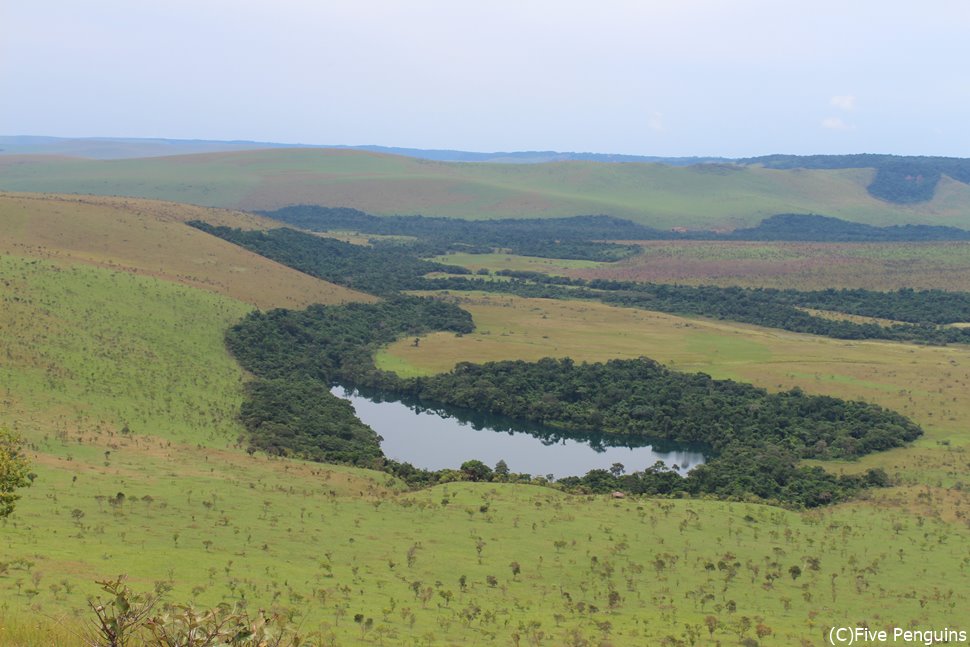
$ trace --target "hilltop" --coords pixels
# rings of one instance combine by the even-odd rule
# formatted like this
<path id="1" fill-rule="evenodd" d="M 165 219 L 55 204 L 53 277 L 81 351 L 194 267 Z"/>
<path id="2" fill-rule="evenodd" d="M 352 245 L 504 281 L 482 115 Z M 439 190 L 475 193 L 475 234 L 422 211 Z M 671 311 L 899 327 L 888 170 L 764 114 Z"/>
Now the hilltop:
<path id="1" fill-rule="evenodd" d="M 376 215 L 415 214 L 469 218 L 556 217 L 603 214 L 626 218 L 650 227 L 728 230 L 751 226 L 776 213 L 819 213 L 872 225 L 924 224 L 968 227 L 969 223 L 970 186 L 941 174 L 930 201 L 900 204 L 876 198 L 868 191 L 878 173 L 873 168 L 777 169 L 760 164 L 703 164 L 683 167 L 656 163 L 613 163 L 574 161 L 528 164 L 453 163 L 342 149 L 272 149 L 105 161 L 37 155 L 0 157 L 0 189 L 9 190 L 132 196 L 234 209 L 267 210 L 297 204 L 351 207 Z"/>

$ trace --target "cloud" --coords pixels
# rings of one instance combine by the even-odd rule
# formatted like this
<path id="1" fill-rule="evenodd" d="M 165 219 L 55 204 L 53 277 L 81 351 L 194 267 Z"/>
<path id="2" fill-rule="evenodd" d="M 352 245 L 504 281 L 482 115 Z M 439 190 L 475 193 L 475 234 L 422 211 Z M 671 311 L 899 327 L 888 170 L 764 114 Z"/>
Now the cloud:
<path id="1" fill-rule="evenodd" d="M 833 130 L 851 130 L 854 128 L 845 122 L 839 117 L 827 117 L 821 121 L 821 126 L 826 129 Z"/>
<path id="2" fill-rule="evenodd" d="M 837 95 L 830 98 L 830 105 L 846 111 L 851 111 L 855 109 L 856 97 L 852 95 Z"/>
<path id="3" fill-rule="evenodd" d="M 666 130 L 663 121 L 663 114 L 659 112 L 655 111 L 649 116 L 647 123 L 650 129 L 656 132 L 662 132 Z"/>

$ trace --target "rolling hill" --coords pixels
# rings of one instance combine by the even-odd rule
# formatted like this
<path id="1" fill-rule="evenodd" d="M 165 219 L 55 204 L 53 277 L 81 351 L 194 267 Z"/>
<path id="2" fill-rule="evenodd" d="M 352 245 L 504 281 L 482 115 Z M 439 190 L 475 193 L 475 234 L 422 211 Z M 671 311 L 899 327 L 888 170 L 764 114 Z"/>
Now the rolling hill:
<path id="1" fill-rule="evenodd" d="M 373 298 L 305 275 L 207 235 L 183 224 L 190 219 L 251 229 L 279 226 L 273 221 L 237 212 L 146 200 L 105 197 L 0 193 L 0 253 L 55 261 L 65 264 L 85 264 L 149 276 L 198 288 L 262 308 L 283 307 L 299 308 L 314 303 L 334 303 Z"/>
<path id="2" fill-rule="evenodd" d="M 660 164 L 575 161 L 529 164 L 449 163 L 343 149 L 272 149 L 264 150 L 103 161 L 41 155 L 0 157 L 0 189 L 140 197 L 235 209 L 273 209 L 294 204 L 313 204 L 353 207 L 376 215 L 415 214 L 469 218 L 540 217 L 604 214 L 627 218 L 657 228 L 728 229 L 752 226 L 776 213 L 820 213 L 870 225 L 922 224 L 970 227 L 970 187 L 943 174 L 930 201 L 904 205 L 878 200 L 866 191 L 876 174 L 874 169 L 773 169 L 760 165 L 706 164 L 683 167 Z"/>

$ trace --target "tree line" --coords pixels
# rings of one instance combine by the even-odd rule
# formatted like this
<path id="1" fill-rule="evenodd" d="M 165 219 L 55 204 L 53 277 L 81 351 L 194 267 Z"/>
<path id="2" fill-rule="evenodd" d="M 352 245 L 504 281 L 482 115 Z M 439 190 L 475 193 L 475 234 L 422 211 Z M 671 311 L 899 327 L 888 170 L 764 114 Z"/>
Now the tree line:
<path id="1" fill-rule="evenodd" d="M 724 233 L 704 230 L 686 231 L 661 230 L 616 217 L 596 215 L 566 217 L 480 220 L 415 215 L 375 216 L 352 208 L 296 205 L 259 213 L 288 225 L 311 231 L 352 231 L 367 234 L 405 236 L 417 239 L 420 247 L 434 250 L 438 254 L 453 250 L 489 253 L 498 248 L 522 255 L 569 259 L 596 260 L 610 262 L 639 252 L 639 247 L 594 241 L 639 240 L 810 241 L 815 242 L 902 242 L 970 240 L 970 231 L 950 226 L 918 225 L 910 224 L 879 227 L 818 214 L 781 213 L 765 218 L 757 226 Z"/>
<path id="2" fill-rule="evenodd" d="M 352 231 L 370 234 L 408 236 L 419 240 L 419 253 L 433 255 L 454 251 L 489 253 L 499 248 L 514 254 L 550 258 L 586 260 L 611 262 L 640 253 L 640 246 L 597 241 L 670 238 L 675 238 L 678 234 L 662 231 L 610 216 L 582 216 L 559 218 L 536 218 L 479 220 L 415 215 L 375 216 L 350 208 L 337 208 L 309 205 L 297 205 L 259 213 L 284 223 L 312 231 Z"/>
<path id="3" fill-rule="evenodd" d="M 856 289 L 808 291 L 712 286 L 688 286 L 599 279 L 589 280 L 550 276 L 542 273 L 505 270 L 497 272 L 511 281 L 493 281 L 471 275 L 468 269 L 425 260 L 415 255 L 415 250 L 399 245 L 364 247 L 285 228 L 262 231 L 246 231 L 191 222 L 196 227 L 306 273 L 342 285 L 384 297 L 405 290 L 481 290 L 529 297 L 595 300 L 610 304 L 682 315 L 702 316 L 851 340 L 878 339 L 936 344 L 970 343 L 970 329 L 950 327 L 945 324 L 970 321 L 970 293 L 905 289 L 889 292 Z M 805 308 L 893 320 L 900 323 L 884 325 L 835 319 L 807 313 Z M 429 278 L 427 273 L 443 272 L 454 276 Z"/>

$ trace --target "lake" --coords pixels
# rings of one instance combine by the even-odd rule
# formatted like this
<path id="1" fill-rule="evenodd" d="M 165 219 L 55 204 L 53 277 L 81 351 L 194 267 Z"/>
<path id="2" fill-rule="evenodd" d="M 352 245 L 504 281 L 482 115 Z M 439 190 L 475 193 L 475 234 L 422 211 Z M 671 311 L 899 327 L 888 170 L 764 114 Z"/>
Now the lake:
<path id="1" fill-rule="evenodd" d="M 390 399 L 384 394 L 348 390 L 338 386 L 331 389 L 334 394 L 351 402 L 359 418 L 382 437 L 381 448 L 386 457 L 429 470 L 456 469 L 466 460 L 477 459 L 491 467 L 503 459 L 511 471 L 535 475 L 580 476 L 593 469 L 608 469 L 615 463 L 622 463 L 627 472 L 640 471 L 659 461 L 683 474 L 692 467 L 704 462 L 703 448 L 679 446 L 665 441 L 611 437 L 601 434 L 576 434 L 497 416 L 484 415 L 473 411 L 423 406 L 419 403 Z"/>

